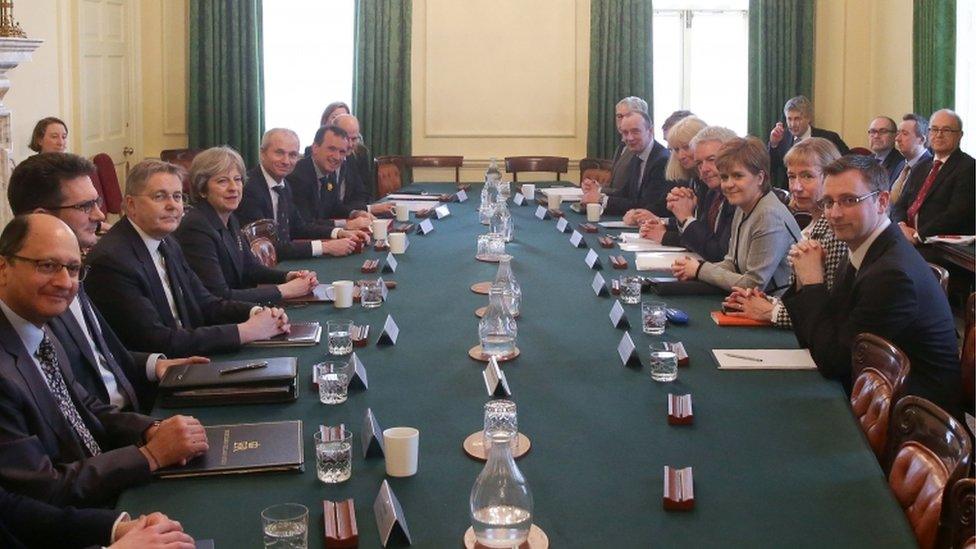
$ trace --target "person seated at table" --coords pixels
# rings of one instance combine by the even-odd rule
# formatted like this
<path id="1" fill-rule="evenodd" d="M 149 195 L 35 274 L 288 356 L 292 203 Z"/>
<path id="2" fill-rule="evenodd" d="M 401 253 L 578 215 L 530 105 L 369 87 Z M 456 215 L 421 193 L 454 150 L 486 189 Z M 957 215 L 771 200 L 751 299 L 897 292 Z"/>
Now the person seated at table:
<path id="1" fill-rule="evenodd" d="M 7 549 L 27 549 L 33 547 L 57 547 L 63 549 L 79 549 L 96 546 L 112 549 L 194 549 L 193 538 L 183 532 L 181 524 L 158 512 L 132 520 L 128 513 L 105 509 L 58 507 L 27 497 L 12 493 L 0 488 L 0 547 Z"/>
<path id="2" fill-rule="evenodd" d="M 828 140 L 815 136 L 794 145 L 784 156 L 793 210 L 809 214 L 812 220 L 801 232 L 803 240 L 816 240 L 826 253 L 824 263 L 825 282 L 828 292 L 833 286 L 838 266 L 848 251 L 847 245 L 836 238 L 819 204 L 823 194 L 824 169 L 841 156 L 835 145 Z M 778 298 L 766 296 L 760 289 L 735 287 L 723 304 L 728 315 L 741 316 L 756 320 L 772 322 L 776 327 L 792 328 L 789 312 Z M 795 283 L 795 274 L 791 274 L 790 284 Z"/>
<path id="3" fill-rule="evenodd" d="M 32 132 L 28 147 L 37 153 L 47 153 L 51 152 L 62 153 L 66 152 L 67 148 L 67 139 L 68 133 L 65 122 L 58 118 L 53 116 L 43 118 L 37 122 Z"/>
<path id="4" fill-rule="evenodd" d="M 609 195 L 603 193 L 598 182 L 588 178 L 582 180 L 581 185 L 583 192 L 581 204 L 595 203 L 602 204 L 605 213 L 609 215 L 624 215 L 629 209 L 644 208 L 662 217 L 667 215 L 665 197 L 671 185 L 665 180 L 664 170 L 668 160 L 668 150 L 654 139 L 653 124 L 647 113 L 635 111 L 623 117 L 620 126 L 620 131 L 629 151 L 635 154 L 627 166 L 627 184 L 619 191 L 609 191 Z"/>
<path id="5" fill-rule="evenodd" d="M 290 129 L 272 128 L 265 133 L 261 142 L 258 165 L 247 173 L 240 207 L 234 214 L 243 226 L 261 219 L 273 219 L 276 223 L 276 234 L 275 249 L 279 259 L 303 259 L 325 255 L 332 256 L 344 256 L 354 252 L 358 242 L 368 243 L 369 236 L 365 231 L 336 228 L 331 222 L 317 222 L 304 219 L 296 206 L 290 183 L 287 178 L 293 171 L 299 158 L 300 143 L 297 134 Z"/>
<path id="6" fill-rule="evenodd" d="M 9 490 L 57 505 L 108 505 L 125 489 L 149 482 L 155 469 L 185 462 L 208 450 L 206 433 L 199 421 L 187 416 L 174 416 L 160 423 L 151 417 L 121 411 L 94 398 L 77 383 L 60 343 L 44 325 L 65 312 L 74 298 L 86 270 L 75 235 L 65 223 L 51 215 L 35 213 L 15 217 L 0 234 L 0 450 L 0 485 Z"/>
<path id="7" fill-rule="evenodd" d="M 244 166 L 241 156 L 230 147 L 214 147 L 199 153 L 194 159 L 190 169 L 189 184 L 195 207 L 187 213 L 174 234 L 190 266 L 210 293 L 221 298 L 259 303 L 276 303 L 282 300 L 307 295 L 317 283 L 316 273 L 305 270 L 285 271 L 264 266 L 254 255 L 241 234 L 240 225 L 234 214 L 241 202 Z"/>
<path id="8" fill-rule="evenodd" d="M 771 190 L 772 186 L 769 176 L 769 155 L 764 144 L 756 137 L 731 139 L 720 148 L 716 162 L 722 181 L 722 190 L 729 203 L 735 207 L 728 253 L 721 262 L 702 262 L 687 256 L 676 260 L 672 267 L 673 274 L 680 280 L 700 280 L 726 290 L 736 287 L 761 289 L 769 294 L 777 295 L 787 288 L 790 273 L 787 255 L 791 245 L 800 237 L 800 230 L 792 214 Z"/>
<path id="9" fill-rule="evenodd" d="M 252 303 L 222 299 L 210 293 L 189 266 L 178 243 L 170 236 L 177 228 L 183 215 L 182 168 L 156 160 L 144 160 L 133 167 L 127 178 L 125 201 L 126 216 L 97 243 L 88 257 L 90 271 L 85 289 L 128 349 L 165 353 L 174 356 L 204 355 L 221 352 L 231 352 L 252 341 L 267 339 L 289 330 L 287 317 L 281 309 L 259 307 Z"/>
<path id="10" fill-rule="evenodd" d="M 640 230 L 641 236 L 669 246 L 680 246 L 699 254 L 707 261 L 717 262 L 722 260 L 728 251 L 732 222 L 735 209 L 726 199 L 721 189 L 721 178 L 715 164 L 718 152 L 724 143 L 737 137 L 733 131 L 723 127 L 712 126 L 701 129 L 692 139 L 690 143 L 700 180 L 704 182 L 705 192 L 699 195 L 684 187 L 676 187 L 669 192 L 667 199 L 668 209 L 673 215 L 674 222 L 666 226 L 656 219 L 648 219 L 641 223 Z"/>
<path id="11" fill-rule="evenodd" d="M 610 191 L 621 191 L 626 185 L 626 178 L 627 172 L 626 167 L 633 155 L 627 147 L 622 137 L 612 159 L 611 178 L 607 184 Z M 634 96 L 628 96 L 617 102 L 615 106 L 615 130 L 620 135 L 620 125 L 624 117 L 634 111 L 648 113 L 648 104 L 644 99 Z"/>
<path id="12" fill-rule="evenodd" d="M 356 171 L 357 175 L 364 184 L 364 193 L 360 200 L 365 204 L 376 198 L 375 165 L 372 153 L 365 144 L 361 133 L 359 120 L 352 114 L 342 114 L 335 117 L 334 124 L 347 132 L 349 143 L 348 154 L 344 166 Z M 368 204 L 367 208 L 372 214 L 392 213 L 393 203 L 383 203 L 381 204 Z M 385 212 L 384 208 L 391 208 Z"/>
<path id="13" fill-rule="evenodd" d="M 838 267 L 835 282 L 829 292 L 824 282 L 826 253 L 818 240 L 805 240 L 792 247 L 790 254 L 795 274 L 795 283 L 782 298 L 800 346 L 808 348 L 822 376 L 840 381 L 849 394 L 851 387 L 851 345 L 857 334 L 870 333 L 885 338 L 906 354 L 911 364 L 904 392 L 926 398 L 958 418 L 962 415 L 962 381 L 954 321 L 946 296 L 924 259 L 888 218 L 888 177 L 872 157 L 843 156 L 826 167 L 823 195 L 820 204 L 836 238 L 848 245 L 849 250 Z"/>

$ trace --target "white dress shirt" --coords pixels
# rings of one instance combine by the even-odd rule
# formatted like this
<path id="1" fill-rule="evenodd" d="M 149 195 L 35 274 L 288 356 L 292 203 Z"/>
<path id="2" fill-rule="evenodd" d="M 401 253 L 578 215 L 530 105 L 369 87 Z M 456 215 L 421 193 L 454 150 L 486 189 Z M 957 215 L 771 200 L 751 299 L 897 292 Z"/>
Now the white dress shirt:
<path id="1" fill-rule="evenodd" d="M 871 245 L 877 238 L 890 224 L 890 220 L 885 216 L 879 225 L 857 249 L 849 249 L 849 256 L 850 264 L 857 270 L 859 270 L 866 254 Z"/>
<path id="2" fill-rule="evenodd" d="M 162 284 L 163 290 L 170 308 L 171 313 L 175 321 L 176 327 L 182 327 L 182 323 L 180 318 L 171 287 L 164 259 L 159 251 L 159 247 L 162 241 L 151 237 L 142 230 L 135 222 L 131 224 L 143 240 L 152 259 Z"/>
<path id="3" fill-rule="evenodd" d="M 278 221 L 278 210 L 279 194 L 275 189 L 280 185 L 284 186 L 285 180 L 278 182 L 266 171 L 262 164 L 260 168 L 267 184 L 272 203 L 273 213 L 273 220 Z M 312 256 L 317 257 L 323 255 L 323 246 L 321 240 L 314 239 L 310 241 Z M 339 230 L 335 229 L 331 232 L 334 239 Z"/>
<path id="4" fill-rule="evenodd" d="M 95 343 L 82 310 L 82 306 L 80 301 L 76 296 L 69 306 L 69 310 L 81 328 L 85 336 L 87 344 L 96 358 L 98 372 L 109 398 L 111 404 L 123 409 L 128 403 L 126 397 L 119 389 L 115 376 L 108 366 L 105 358 Z"/>

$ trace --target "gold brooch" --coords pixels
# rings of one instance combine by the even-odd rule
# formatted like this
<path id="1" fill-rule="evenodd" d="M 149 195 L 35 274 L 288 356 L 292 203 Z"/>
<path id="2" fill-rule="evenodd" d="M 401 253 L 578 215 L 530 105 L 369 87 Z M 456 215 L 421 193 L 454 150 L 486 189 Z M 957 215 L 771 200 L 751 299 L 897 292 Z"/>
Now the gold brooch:
<path id="1" fill-rule="evenodd" d="M 333 185 L 332 183 L 328 183 L 327 186 L 327 191 L 331 192 L 333 189 Z"/>

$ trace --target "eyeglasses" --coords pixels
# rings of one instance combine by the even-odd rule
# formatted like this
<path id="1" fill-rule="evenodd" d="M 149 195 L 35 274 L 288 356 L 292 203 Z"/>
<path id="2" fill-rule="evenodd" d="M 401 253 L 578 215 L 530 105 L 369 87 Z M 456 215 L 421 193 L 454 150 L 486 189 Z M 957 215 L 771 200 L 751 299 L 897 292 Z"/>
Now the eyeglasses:
<path id="1" fill-rule="evenodd" d="M 870 197 L 874 196 L 880 193 L 882 191 L 878 190 L 859 196 L 846 196 L 841 198 L 836 202 L 830 198 L 824 198 L 816 202 L 817 206 L 824 211 L 830 210 L 835 204 L 842 206 L 844 208 L 851 208 Z"/>
<path id="2" fill-rule="evenodd" d="M 930 127 L 928 131 L 931 134 L 939 135 L 946 134 L 950 135 L 955 133 L 959 133 L 961 130 L 956 129 L 952 128 L 942 127 Z"/>
<path id="3" fill-rule="evenodd" d="M 83 281 L 87 275 L 90 266 L 79 263 L 66 264 L 46 259 L 34 259 L 16 255 L 9 255 L 7 257 L 32 263 L 37 273 L 47 276 L 53 276 L 59 273 L 64 268 L 67 272 L 69 277 Z"/>
<path id="4" fill-rule="evenodd" d="M 175 202 L 180 203 L 184 202 L 186 194 L 178 191 L 173 193 L 168 193 L 164 191 L 159 191 L 152 194 L 137 195 L 147 197 L 154 202 L 159 203 L 164 203 L 171 199 Z"/>
<path id="5" fill-rule="evenodd" d="M 885 129 L 867 129 L 867 134 L 871 136 L 880 135 L 884 135 L 889 134 L 896 133 L 895 130 Z"/>
<path id="6" fill-rule="evenodd" d="M 83 202 L 71 205 L 45 207 L 44 209 L 52 210 L 69 209 L 75 209 L 80 211 L 87 215 L 91 213 L 96 207 L 102 209 L 104 203 L 102 198 L 98 196 L 98 198 Z"/>

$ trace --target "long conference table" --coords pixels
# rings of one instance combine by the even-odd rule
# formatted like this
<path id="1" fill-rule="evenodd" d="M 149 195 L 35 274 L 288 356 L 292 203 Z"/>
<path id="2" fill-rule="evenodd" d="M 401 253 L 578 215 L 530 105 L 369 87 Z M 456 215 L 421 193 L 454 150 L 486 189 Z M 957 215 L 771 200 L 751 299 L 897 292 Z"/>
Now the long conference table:
<path id="1" fill-rule="evenodd" d="M 646 368 L 624 368 L 615 352 L 623 331 L 612 326 L 608 316 L 614 298 L 596 296 L 590 287 L 595 272 L 583 262 L 587 248 L 574 248 L 552 221 L 535 218 L 535 203 L 512 207 L 516 237 L 506 248 L 523 292 L 522 315 L 518 322 L 519 358 L 502 365 L 518 407 L 519 429 L 531 438 L 531 451 L 517 462 L 534 493 L 534 522 L 546 532 L 553 547 L 743 546 L 756 547 L 915 547 L 913 534 L 850 410 L 841 386 L 812 371 L 718 371 L 710 348 L 795 348 L 798 344 L 790 331 L 767 328 L 719 328 L 708 315 L 720 306 L 718 296 L 675 296 L 665 300 L 690 314 L 688 326 L 670 325 L 664 337 L 641 334 L 639 306 L 625 306 L 632 336 L 646 365 L 648 343 L 657 340 L 683 341 L 691 360 L 674 383 L 654 383 Z M 481 427 L 487 394 L 481 373 L 485 365 L 468 357 L 468 349 L 478 343 L 476 310 L 488 299 L 469 290 L 473 283 L 493 279 L 497 265 L 475 260 L 476 236 L 487 231 L 477 218 L 479 187 L 473 186 L 467 203 L 449 203 L 451 216 L 434 222 L 430 235 L 414 234 L 395 274 L 383 276 L 399 283 L 381 308 L 338 310 L 323 304 L 288 310 L 294 320 L 345 318 L 371 325 L 370 346 L 355 350 L 368 370 L 369 390 L 350 390 L 349 401 L 337 406 L 322 405 L 309 383 L 312 365 L 326 357 L 326 344 L 306 348 L 248 349 L 219 359 L 298 355 L 301 396 L 295 403 L 157 410 L 154 415 L 192 414 L 208 425 L 302 419 L 305 444 L 305 471 L 157 481 L 123 493 L 117 506 L 134 514 L 159 510 L 176 519 L 197 539 L 214 539 L 217 549 L 262 546 L 261 510 L 275 503 L 298 502 L 310 508 L 309 547 L 324 547 L 322 500 L 355 499 L 360 547 L 380 547 L 372 505 L 385 475 L 383 457 L 364 459 L 358 440 L 367 406 L 383 428 L 408 425 L 420 429 L 420 467 L 415 477 L 388 479 L 405 512 L 414 547 L 457 547 L 470 524 L 468 494 L 484 464 L 465 456 L 462 440 Z M 354 431 L 353 478 L 335 486 L 316 480 L 312 435 L 319 425 L 341 423 Z M 687 513 L 662 509 L 663 466 L 694 467 L 695 509 Z M 321 281 L 364 278 L 359 269 L 365 259 L 386 256 L 370 249 L 362 255 L 282 264 L 282 268 L 315 268 Z M 667 393 L 693 395 L 694 425 L 673 427 L 667 423 Z M 600 254 L 606 280 L 635 270 L 633 253 L 628 271 L 612 270 L 607 256 L 623 252 L 599 248 L 596 234 L 584 234 L 586 243 Z M 389 313 L 401 328 L 396 346 L 376 346 L 376 336 Z M 572 227 L 586 219 L 563 206 Z M 448 192 L 449 186 L 426 185 L 432 192 Z"/>

